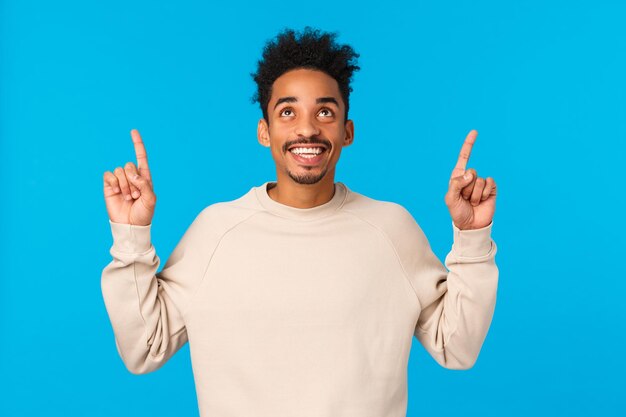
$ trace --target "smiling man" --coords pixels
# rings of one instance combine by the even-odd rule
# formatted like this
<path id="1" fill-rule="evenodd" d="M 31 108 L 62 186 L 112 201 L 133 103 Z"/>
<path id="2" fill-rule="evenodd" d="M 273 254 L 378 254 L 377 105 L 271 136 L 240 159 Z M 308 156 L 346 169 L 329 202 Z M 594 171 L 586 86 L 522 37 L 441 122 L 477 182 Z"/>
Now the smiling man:
<path id="1" fill-rule="evenodd" d="M 200 212 L 175 248 L 161 272 L 156 272 L 161 262 L 149 237 L 156 203 L 145 147 L 137 130 L 131 130 L 137 161 L 104 173 L 104 195 L 113 237 L 112 260 L 102 271 L 102 290 L 119 354 L 130 373 L 141 374 L 157 370 L 188 341 L 201 416 L 318 417 L 398 417 L 407 415 L 407 364 L 414 337 L 441 366 L 450 369 L 469 369 L 475 364 L 494 313 L 498 279 L 495 242 L 491 238 L 496 191 L 494 179 L 477 177 L 475 169 L 465 169 L 477 132 L 469 132 L 451 174 L 445 201 L 452 217 L 453 244 L 444 264 L 435 256 L 424 233 L 408 211 L 399 204 L 371 199 L 334 180 L 342 149 L 354 141 L 354 123 L 348 118 L 350 83 L 358 55 L 348 45 L 336 45 L 335 35 L 307 28 L 301 33 L 286 29 L 266 45 L 254 77 L 258 90 L 252 100 L 259 102 L 263 116 L 258 122 L 257 137 L 260 144 L 269 148 L 276 167 L 276 179 L 253 187 L 239 199 L 212 204 Z"/>

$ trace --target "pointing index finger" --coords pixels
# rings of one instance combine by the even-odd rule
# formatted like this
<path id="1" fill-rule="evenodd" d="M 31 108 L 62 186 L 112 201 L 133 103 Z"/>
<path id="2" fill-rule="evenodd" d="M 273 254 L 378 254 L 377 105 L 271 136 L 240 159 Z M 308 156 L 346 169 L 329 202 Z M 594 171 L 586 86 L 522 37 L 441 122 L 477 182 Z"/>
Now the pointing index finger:
<path id="1" fill-rule="evenodd" d="M 475 142 L 477 135 L 477 130 L 471 130 L 468 135 L 467 135 L 462 147 L 455 167 L 452 172 L 451 178 L 457 177 L 463 175 L 465 172 L 468 161 L 471 153 L 472 147 Z"/>
<path id="2" fill-rule="evenodd" d="M 137 165 L 140 175 L 145 178 L 149 181 L 151 181 L 150 171 L 149 170 L 146 150 L 141 137 L 137 129 L 131 129 L 131 137 L 133 141 L 134 145 L 137 162 Z"/>

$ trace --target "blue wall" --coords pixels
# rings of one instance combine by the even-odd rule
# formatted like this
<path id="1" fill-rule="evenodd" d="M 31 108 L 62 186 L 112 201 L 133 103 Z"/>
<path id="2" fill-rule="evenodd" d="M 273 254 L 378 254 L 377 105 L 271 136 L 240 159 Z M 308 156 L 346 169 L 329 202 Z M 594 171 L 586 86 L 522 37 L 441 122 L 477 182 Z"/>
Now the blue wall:
<path id="1" fill-rule="evenodd" d="M 0 414 L 4 416 L 194 416 L 198 412 L 187 345 L 158 372 L 140 376 L 130 374 L 119 359 L 100 290 L 100 271 L 110 260 L 111 237 L 102 193 L 102 174 L 135 159 L 129 129 L 139 128 L 146 144 L 158 201 L 151 235 L 162 264 L 197 213 L 211 203 L 233 199 L 276 175 L 269 150 L 256 143 L 257 104 L 249 102 L 255 88 L 251 76 L 264 43 L 286 25 L 298 29 L 308 25 L 339 33 L 338 41 L 350 43 L 361 55 L 354 79 L 350 115 L 355 123 L 355 143 L 343 152 L 335 179 L 370 197 L 398 202 L 411 210 L 442 262 L 452 243 L 450 218 L 444 199 L 449 177 L 466 134 L 473 128 L 480 132 L 469 163 L 482 177 L 494 176 L 499 191 L 492 235 L 497 244 L 500 279 L 496 314 L 476 366 L 468 371 L 450 371 L 437 365 L 415 339 L 409 367 L 409 416 L 620 415 L 619 385 L 625 371 L 624 258 L 626 119 L 625 3 L 596 1 L 505 1 L 307 2 L 259 2 L 67 1 L 4 0 L 0 7 L 0 172 L 2 188 L 0 262 Z"/>

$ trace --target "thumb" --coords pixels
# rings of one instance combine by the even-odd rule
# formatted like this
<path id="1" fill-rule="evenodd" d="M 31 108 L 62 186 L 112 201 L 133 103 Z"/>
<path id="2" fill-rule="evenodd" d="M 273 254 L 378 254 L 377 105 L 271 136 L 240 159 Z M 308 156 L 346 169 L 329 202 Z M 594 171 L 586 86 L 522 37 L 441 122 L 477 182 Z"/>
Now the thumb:
<path id="1" fill-rule="evenodd" d="M 468 170 L 461 176 L 452 179 L 451 184 L 452 191 L 456 194 L 460 194 L 461 190 L 471 183 L 473 179 L 473 172 Z"/>
<path id="2" fill-rule="evenodd" d="M 139 190 L 142 195 L 148 194 L 152 194 L 153 192 L 149 183 L 145 178 L 138 174 L 134 174 L 129 176 L 128 177 L 128 178 L 132 185 L 136 186 Z"/>

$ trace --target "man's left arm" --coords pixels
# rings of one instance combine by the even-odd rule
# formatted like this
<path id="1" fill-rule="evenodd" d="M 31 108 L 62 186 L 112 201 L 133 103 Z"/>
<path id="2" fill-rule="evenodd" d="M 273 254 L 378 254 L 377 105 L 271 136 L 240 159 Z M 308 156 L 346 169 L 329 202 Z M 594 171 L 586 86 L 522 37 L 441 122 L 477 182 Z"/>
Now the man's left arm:
<path id="1" fill-rule="evenodd" d="M 421 309 L 415 329 L 414 335 L 434 359 L 442 366 L 449 369 L 469 369 L 475 364 L 491 323 L 495 307 L 499 272 L 495 262 L 497 247 L 491 236 L 491 230 L 493 223 L 483 228 L 471 230 L 461 230 L 453 224 L 454 243 L 445 260 L 446 269 L 432 251 L 420 228 L 416 228 L 422 245 L 419 267 L 415 269 L 411 278 Z"/>
<path id="2" fill-rule="evenodd" d="M 465 139 L 449 181 L 449 189 L 444 198 L 452 218 L 453 236 L 453 246 L 445 261 L 448 272 L 432 252 L 426 238 L 419 227 L 415 229 L 414 238 L 420 244 L 421 260 L 414 270 L 416 275 L 411 277 L 420 305 L 420 314 L 415 330 L 415 335 L 430 353 L 442 366 L 452 369 L 468 369 L 474 365 L 489 328 L 495 307 L 498 278 L 498 270 L 495 264 L 496 245 L 491 236 L 496 197 L 496 181 L 489 176 L 485 179 L 478 176 L 476 170 L 466 168 L 477 134 L 476 130 L 471 130 Z"/>

